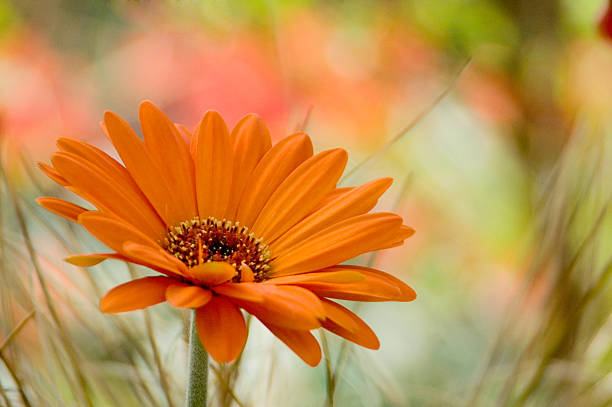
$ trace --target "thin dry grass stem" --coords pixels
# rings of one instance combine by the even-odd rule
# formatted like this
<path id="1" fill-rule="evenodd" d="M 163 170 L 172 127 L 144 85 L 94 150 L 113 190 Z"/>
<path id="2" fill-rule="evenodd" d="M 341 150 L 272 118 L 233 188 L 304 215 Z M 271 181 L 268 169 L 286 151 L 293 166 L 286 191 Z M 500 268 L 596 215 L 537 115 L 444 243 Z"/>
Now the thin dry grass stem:
<path id="1" fill-rule="evenodd" d="M 469 65 L 471 61 L 471 57 L 464 62 L 452 76 L 450 82 L 432 102 L 423 110 L 418 114 L 402 129 L 386 143 L 383 146 L 360 162 L 352 168 L 345 172 L 340 181 L 340 183 L 345 181 L 371 160 L 375 157 L 387 151 L 392 146 L 401 139 L 439 105 L 439 104 L 454 88 L 458 80 Z"/>
<path id="2" fill-rule="evenodd" d="M 308 106 L 307 110 L 303 119 L 296 127 L 295 131 L 298 132 L 305 132 L 307 128 L 314 106 L 312 104 Z"/>
<path id="3" fill-rule="evenodd" d="M 274 352 L 272 352 L 269 363 L 268 374 L 267 373 L 266 393 L 265 391 L 266 399 L 264 405 L 268 405 L 268 395 L 272 394 L 272 387 L 275 377 L 276 370 L 274 368 L 277 358 L 277 354 Z"/>
<path id="4" fill-rule="evenodd" d="M 531 262 L 519 289 L 506 314 L 479 374 L 476 375 L 477 379 L 463 405 L 467 407 L 477 406 L 487 378 L 490 376 L 490 371 L 498 360 L 502 358 L 504 346 L 509 334 L 516 326 L 526 299 L 543 266 L 548 263 L 556 251 L 560 249 L 558 235 L 570 227 L 593 184 L 594 180 L 599 174 L 603 159 L 603 150 L 599 150 L 598 158 L 586 183 L 582 184 L 582 188 L 566 221 L 563 221 L 561 214 L 562 210 L 554 207 L 560 196 L 563 188 L 561 184 L 571 158 L 570 154 L 577 144 L 576 137 L 570 137 L 568 144 L 559 159 L 555 164 L 542 190 L 542 198 L 533 206 L 540 215 L 536 220 L 534 230 L 540 231 L 533 240 L 540 245 L 535 257 Z M 544 240 L 538 241 L 537 236 L 542 236 Z M 551 295 L 551 289 L 547 295 Z"/>
<path id="5" fill-rule="evenodd" d="M 31 239 L 18 197 L 7 177 L 4 168 L 0 168 L 9 195 L 13 205 L 15 213 L 31 262 L 42 290 L 45 303 L 56 327 L 63 345 L 65 349 L 78 384 L 76 391 L 77 395 L 86 406 L 93 407 L 86 380 L 80 368 L 79 361 L 61 321 L 49 292 L 44 275 Z"/>
<path id="6" fill-rule="evenodd" d="M 13 405 L 8 396 L 1 382 L 0 383 L 0 396 L 2 396 L 2 398 L 6 407 L 12 407 Z"/>
<path id="7" fill-rule="evenodd" d="M 222 371 L 222 367 L 214 363 L 210 365 L 211 369 L 215 374 L 217 381 L 221 386 L 220 401 L 222 406 L 230 406 L 232 402 L 236 403 L 240 407 L 247 407 L 237 396 L 233 390 L 231 384 L 227 381 L 226 374 Z"/>
<path id="8" fill-rule="evenodd" d="M 175 407 L 171 397 L 170 387 L 164 370 L 156 340 L 155 339 L 153 324 L 151 318 L 148 308 L 143 310 L 143 315 L 145 327 L 149 340 L 153 354 L 155 363 L 156 366 L 161 387 L 169 407 Z M 137 278 L 134 268 L 130 263 L 126 263 L 132 280 Z"/>
<path id="9" fill-rule="evenodd" d="M 34 172 L 33 173 L 33 168 L 31 164 L 33 161 L 27 157 L 21 150 L 18 155 L 21 166 L 24 170 L 29 179 L 32 183 L 35 188 L 39 191 L 45 191 L 44 185 L 40 182 L 40 178 L 36 176 Z M 54 185 L 58 185 L 55 182 Z"/>
<path id="10" fill-rule="evenodd" d="M 124 349 L 120 346 L 120 350 L 122 354 L 127 360 L 135 378 L 135 383 L 133 383 L 135 397 L 141 401 L 141 405 L 148 405 L 154 407 L 161 407 L 160 403 L 151 391 L 140 371 L 137 364 L 137 360 L 134 354 L 128 350 Z M 143 396 L 139 393 L 144 393 L 144 397 L 146 398 L 146 403 L 143 399 Z"/>
<path id="11" fill-rule="evenodd" d="M 35 315 L 35 311 L 33 310 L 27 314 L 7 336 L 0 345 L 0 357 L 5 365 L 14 382 L 15 382 L 19 393 L 24 405 L 29 406 L 31 405 L 19 380 L 14 370 L 4 355 L 4 351 L 11 342 L 19 333 L 31 318 Z M 0 390 L 7 407 L 12 405 L 2 386 L 0 384 Z"/>
<path id="12" fill-rule="evenodd" d="M 607 263 L 600 275 L 600 277 L 589 287 L 584 295 L 578 305 L 579 309 L 583 309 L 587 307 L 604 289 L 610 280 L 612 276 L 612 258 Z"/>
<path id="13" fill-rule="evenodd" d="M 147 396 L 149 405 L 156 407 L 160 406 L 159 402 L 154 398 L 137 367 L 136 360 L 131 352 L 127 351 L 121 347 L 116 347 L 113 343 L 108 342 L 104 332 L 96 333 L 99 327 L 91 324 L 88 319 L 82 316 L 78 309 L 69 300 L 65 305 L 70 309 L 80 326 L 86 327 L 93 333 L 94 333 L 109 355 L 116 354 L 118 349 L 125 358 L 129 360 L 134 369 L 137 384 L 132 384 L 134 388 L 142 388 Z M 141 358 L 149 369 L 153 370 L 155 367 L 151 361 L 148 354 L 132 332 L 122 324 L 118 323 L 123 320 L 114 319 L 117 330 L 125 335 L 127 341 Z M 104 380 L 96 380 L 100 387 L 105 389 L 108 396 L 112 400 L 116 399 L 114 392 L 106 383 Z M 134 393 L 135 397 L 140 398 L 136 390 Z M 98 308 L 92 301 L 91 305 Z M 117 402 L 113 405 L 121 404 Z"/>
<path id="14" fill-rule="evenodd" d="M 511 394 L 527 357 L 534 352 L 538 344 L 555 329 L 559 314 L 563 314 L 563 301 L 557 301 L 552 297 L 557 293 L 565 291 L 563 286 L 567 281 L 585 252 L 595 239 L 607 214 L 612 202 L 612 197 L 601 211 L 593 226 L 566 268 L 557 273 L 557 277 L 548 293 L 544 304 L 552 303 L 554 304 L 547 317 L 543 329 L 537 330 L 520 356 L 500 396 L 500 402 L 505 401 L 503 405 L 510 403 Z M 551 361 L 564 345 L 564 335 L 557 334 L 542 358 L 535 372 L 524 389 L 511 405 L 516 406 L 523 405 L 529 398 L 540 383 Z M 574 324 L 578 324 L 584 308 L 579 306 L 568 319 L 572 319 Z"/>
<path id="15" fill-rule="evenodd" d="M 244 348 L 235 361 L 229 364 L 210 364 L 213 370 L 221 387 L 219 390 L 218 397 L 220 405 L 224 407 L 229 407 L 234 402 L 240 406 L 245 406 L 245 403 L 238 399 L 233 389 L 234 386 L 238 379 L 240 371 L 240 367 L 244 354 Z M 249 314 L 246 317 L 247 332 L 250 330 L 253 315 Z"/>
<path id="16" fill-rule="evenodd" d="M 148 353 L 144 347 L 140 343 L 136 335 L 132 332 L 130 328 L 125 321 L 118 319 L 113 319 L 114 325 L 125 337 L 130 344 L 146 365 L 150 370 L 154 370 L 155 366 L 153 361 L 151 361 Z"/>
<path id="17" fill-rule="evenodd" d="M 41 216 L 39 211 L 26 201 L 25 205 L 29 215 L 52 234 L 58 243 L 69 253 L 83 252 L 81 245 L 82 241 L 78 236 L 72 222 L 61 218 L 56 219 L 66 228 L 68 235 L 59 232 L 46 218 Z M 123 354 L 134 367 L 135 376 L 135 383 L 131 383 L 134 390 L 134 397 L 138 398 L 144 404 L 159 407 L 159 402 L 153 395 L 136 364 L 136 359 L 132 353 L 122 350 Z M 155 367 L 151 360 L 148 353 L 136 338 L 132 329 L 128 328 L 122 320 L 113 319 L 116 330 L 123 334 L 136 352 L 152 372 Z M 85 276 L 94 295 L 92 298 L 99 298 L 102 293 L 100 287 L 90 273 L 84 268 L 78 268 L 81 274 Z M 99 388 L 103 390 L 111 401 L 116 400 L 115 404 L 122 404 L 116 399 L 113 389 L 109 388 L 102 378 L 95 380 Z M 100 328 L 89 325 L 87 319 L 83 319 L 78 311 L 70 301 L 66 303 L 83 327 L 87 326 L 92 332 Z M 43 193 L 44 189 L 38 181 L 38 177 L 24 164 L 30 182 Z M 104 342 L 104 332 L 96 336 L 101 339 L 106 350 L 111 354 L 116 352 L 111 343 Z M 143 392 L 146 401 L 141 398 Z M 70 374 L 64 369 L 66 375 Z M 96 308 L 98 306 L 92 303 Z"/>
<path id="18" fill-rule="evenodd" d="M 333 407 L 335 396 L 335 392 L 337 388 L 337 381 L 352 345 L 351 341 L 342 341 L 340 345 L 340 349 L 336 360 L 335 367 L 331 364 L 331 355 L 328 344 L 326 331 L 321 329 L 320 334 L 323 355 L 325 360 L 326 386 L 327 397 L 326 401 L 326 405 Z M 413 173 L 409 173 L 406 177 L 403 182 L 397 198 L 392 209 L 395 213 L 406 195 L 409 188 L 413 181 Z M 375 263 L 379 252 L 373 252 L 369 258 L 366 267 L 372 267 Z M 358 301 L 353 308 L 353 312 L 358 313 L 364 303 Z"/>
<path id="19" fill-rule="evenodd" d="M 0 345 L 0 352 L 4 351 L 5 349 L 10 343 L 18 334 L 32 317 L 35 315 L 35 310 L 31 310 L 17 325 L 7 336 Z"/>
<path id="20" fill-rule="evenodd" d="M 29 407 L 33 407 L 28 397 L 25 392 L 23 384 L 19 378 L 14 367 L 10 361 L 6 357 L 3 352 L 0 351 L 0 359 L 4 364 L 6 369 L 16 386 L 21 399 L 24 406 Z"/>
<path id="21" fill-rule="evenodd" d="M 149 338 L 155 362 L 158 372 L 160 383 L 161 386 L 168 405 L 170 407 L 174 407 L 174 404 L 172 400 L 168 380 L 163 368 L 159 351 L 156 341 L 154 337 L 154 331 L 152 322 L 149 310 L 145 309 L 143 313 L 147 334 Z"/>
<path id="22" fill-rule="evenodd" d="M 540 230 L 541 241 L 536 241 L 535 256 L 522 286 L 499 331 L 481 375 L 465 405 L 475 406 L 484 386 L 485 378 L 512 342 L 512 338 L 517 335 L 518 318 L 525 305 L 524 300 L 531 289 L 536 278 L 547 281 L 547 289 L 539 302 L 543 321 L 533 332 L 512 366 L 495 405 L 523 406 L 536 397 L 551 403 L 556 401 L 562 405 L 573 405 L 580 392 L 579 386 L 584 369 L 586 344 L 592 341 L 600 326 L 585 315 L 589 308 L 605 316 L 610 314 L 610 306 L 606 302 L 598 307 L 588 307 L 604 289 L 611 273 L 609 263 L 596 275 L 596 257 L 598 240 L 612 201 L 608 200 L 602 205 L 598 204 L 595 181 L 603 185 L 601 171 L 603 159 L 602 146 L 587 143 L 588 151 L 595 151 L 597 156 L 591 169 L 571 167 L 574 163 L 592 162 L 585 158 L 583 151 L 577 152 L 578 160 L 572 160 L 573 151 L 565 150 L 545 188 L 546 205 L 538 205 L 539 219 L 536 230 Z M 578 223 L 579 216 L 590 212 L 589 202 L 593 202 L 600 208 L 599 213 L 589 226 L 584 236 L 576 246 L 571 239 L 575 231 L 584 229 L 584 223 Z M 527 380 L 524 371 L 527 367 L 530 371 Z M 574 139 L 572 144 L 575 149 L 578 143 Z"/>
<path id="23" fill-rule="evenodd" d="M 335 398 L 336 376 L 332 370 L 331 361 L 331 354 L 329 348 L 328 342 L 324 330 L 320 330 L 320 337 L 321 345 L 324 357 L 325 365 L 326 376 L 327 396 L 326 405 L 329 407 L 333 407 Z"/>

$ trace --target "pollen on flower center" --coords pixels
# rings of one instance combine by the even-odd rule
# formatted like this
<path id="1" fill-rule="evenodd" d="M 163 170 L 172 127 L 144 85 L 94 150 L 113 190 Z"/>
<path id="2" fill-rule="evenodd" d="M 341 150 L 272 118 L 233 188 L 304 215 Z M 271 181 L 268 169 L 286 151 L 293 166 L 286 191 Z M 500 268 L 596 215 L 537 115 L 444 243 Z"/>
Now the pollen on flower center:
<path id="1" fill-rule="evenodd" d="M 221 261 L 229 263 L 237 270 L 238 274 L 235 280 L 240 282 L 241 276 L 241 267 L 246 264 L 252 270 L 255 281 L 263 281 L 270 268 L 269 263 L 271 259 L 269 248 L 245 226 L 241 226 L 238 222 L 229 221 L 225 219 L 221 220 L 211 217 L 203 220 L 197 217 L 170 228 L 162 243 L 164 249 L 190 267 L 209 261 Z"/>

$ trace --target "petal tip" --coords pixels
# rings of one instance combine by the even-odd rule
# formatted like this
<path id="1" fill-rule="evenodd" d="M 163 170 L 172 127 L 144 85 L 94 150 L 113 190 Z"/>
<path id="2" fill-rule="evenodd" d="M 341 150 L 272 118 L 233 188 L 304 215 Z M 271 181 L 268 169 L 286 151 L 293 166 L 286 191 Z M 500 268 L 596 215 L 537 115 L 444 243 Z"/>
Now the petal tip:
<path id="1" fill-rule="evenodd" d="M 65 258 L 64 261 L 75 266 L 80 267 L 89 267 L 94 266 L 106 260 L 106 256 L 84 255 L 72 255 Z"/>

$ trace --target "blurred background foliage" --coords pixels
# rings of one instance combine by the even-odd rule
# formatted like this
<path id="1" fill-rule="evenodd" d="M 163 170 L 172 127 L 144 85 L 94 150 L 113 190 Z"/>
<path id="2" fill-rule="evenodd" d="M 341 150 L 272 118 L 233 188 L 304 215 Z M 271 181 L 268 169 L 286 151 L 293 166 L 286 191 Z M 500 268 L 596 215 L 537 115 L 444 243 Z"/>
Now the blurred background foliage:
<path id="1" fill-rule="evenodd" d="M 109 149 L 98 125 L 105 108 L 117 112 L 137 127 L 137 104 L 145 98 L 154 101 L 177 122 L 192 127 L 207 109 L 218 109 L 232 126 L 245 113 L 256 112 L 267 121 L 276 140 L 304 124 L 318 150 L 339 145 L 349 150 L 350 162 L 342 185 L 351 185 L 391 174 L 396 182 L 378 207 L 397 210 L 418 233 L 402 247 L 357 259 L 398 275 L 416 289 L 420 298 L 409 304 L 365 304 L 356 307 L 381 338 L 381 350 L 373 352 L 346 344 L 329 335 L 321 338 L 329 357 L 314 370 L 304 365 L 256 322 L 252 323 L 247 348 L 239 364 L 213 367 L 211 405 L 268 406 L 405 406 L 603 406 L 612 405 L 612 264 L 611 167 L 612 101 L 612 42 L 601 37 L 596 26 L 608 3 L 604 0 L 443 0 L 325 1 L 303 0 L 202 1 L 0 0 L 0 136 L 2 151 L 0 275 L 0 406 L 179 406 L 185 382 L 185 316 L 165 305 L 134 315 L 106 316 L 97 311 L 98 298 L 111 285 L 147 271 L 110 262 L 85 271 L 61 262 L 69 254 L 101 249 L 80 229 L 37 208 L 33 202 L 40 195 L 66 195 L 38 173 L 35 162 L 48 160 L 57 137 L 76 137 Z"/>

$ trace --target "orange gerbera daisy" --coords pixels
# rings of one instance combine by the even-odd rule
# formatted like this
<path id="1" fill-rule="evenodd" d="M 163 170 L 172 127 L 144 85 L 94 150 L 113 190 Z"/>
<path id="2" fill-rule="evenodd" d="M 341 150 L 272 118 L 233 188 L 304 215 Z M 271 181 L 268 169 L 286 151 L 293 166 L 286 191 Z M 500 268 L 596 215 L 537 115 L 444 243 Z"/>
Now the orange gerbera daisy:
<path id="1" fill-rule="evenodd" d="M 38 203 L 48 210 L 80 224 L 114 252 L 70 256 L 67 261 L 79 266 L 91 266 L 109 258 L 145 266 L 161 274 L 133 280 L 112 289 L 100 301 L 102 312 L 115 313 L 140 309 L 165 301 L 176 307 L 196 309 L 196 326 L 202 343 L 213 358 L 220 362 L 230 362 L 239 355 L 247 340 L 247 329 L 241 308 L 255 316 L 309 365 L 316 366 L 321 358 L 320 347 L 310 331 L 321 327 L 367 348 L 377 349 L 380 343 L 372 330 L 352 312 L 330 299 L 365 301 L 410 301 L 417 297 L 411 288 L 393 276 L 371 268 L 338 264 L 363 253 L 401 245 L 413 232 L 397 214 L 383 212 L 368 213 L 393 180 L 388 178 L 378 179 L 357 187 L 336 188 L 347 161 L 347 153 L 341 149 L 327 150 L 314 155 L 310 138 L 302 133 L 293 134 L 272 146 L 269 133 L 263 121 L 254 114 L 247 115 L 230 131 L 218 112 L 208 111 L 192 134 L 181 126 L 176 125 L 151 102 L 142 102 L 139 114 L 144 141 L 140 139 L 125 121 L 112 112 L 105 112 L 103 128 L 121 158 L 123 165 L 96 147 L 80 141 L 65 138 L 57 140 L 60 151 L 51 156 L 52 166 L 40 164 L 42 170 L 53 180 L 93 204 L 98 210 L 90 210 L 56 198 L 40 197 Z"/>

